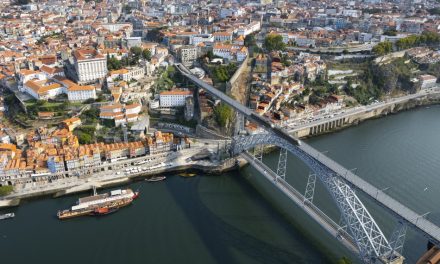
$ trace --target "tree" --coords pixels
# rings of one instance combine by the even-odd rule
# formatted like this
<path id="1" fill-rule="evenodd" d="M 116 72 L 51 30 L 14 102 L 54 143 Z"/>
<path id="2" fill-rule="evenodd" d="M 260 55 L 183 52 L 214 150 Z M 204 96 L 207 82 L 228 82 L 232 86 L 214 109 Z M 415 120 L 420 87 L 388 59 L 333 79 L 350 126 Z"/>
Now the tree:
<path id="1" fill-rule="evenodd" d="M 134 56 L 140 57 L 142 54 L 142 48 L 138 47 L 131 47 L 130 49 L 130 53 Z"/>
<path id="2" fill-rule="evenodd" d="M 5 186 L 0 186 L 0 196 L 5 196 L 9 194 L 13 191 L 13 186 L 9 185 Z"/>
<path id="3" fill-rule="evenodd" d="M 77 136 L 80 144 L 89 144 L 93 143 L 92 138 L 92 136 L 88 134 L 84 133 L 80 131 L 78 133 L 77 131 Z"/>
<path id="4" fill-rule="evenodd" d="M 159 43 L 162 42 L 162 38 L 161 33 L 159 28 L 155 28 L 148 30 L 146 38 L 147 38 L 147 40 Z"/>
<path id="5" fill-rule="evenodd" d="M 227 105 L 223 103 L 219 103 L 214 109 L 214 113 L 216 120 L 220 127 L 226 127 L 232 119 L 233 115 L 233 111 L 232 108 Z"/>
<path id="6" fill-rule="evenodd" d="M 150 50 L 146 49 L 145 48 L 142 52 L 142 56 L 145 60 L 150 61 L 151 59 L 151 54 Z"/>
<path id="7" fill-rule="evenodd" d="M 435 32 L 426 31 L 419 35 L 412 35 L 405 38 L 399 39 L 396 43 L 396 47 L 400 50 L 410 48 L 421 45 L 438 45 L 440 42 L 440 34 L 439 34 Z"/>
<path id="8" fill-rule="evenodd" d="M 440 8 L 437 7 L 437 8 L 428 9 L 428 12 L 432 15 L 440 15 Z"/>
<path id="9" fill-rule="evenodd" d="M 306 87 L 303 91 L 302 93 L 305 97 L 306 96 L 310 94 L 310 88 Z"/>
<path id="10" fill-rule="evenodd" d="M 309 102 L 311 105 L 315 105 L 319 103 L 321 99 L 314 93 L 313 94 L 309 96 Z"/>
<path id="11" fill-rule="evenodd" d="M 247 47 L 255 46 L 256 44 L 255 36 L 252 34 L 250 34 L 246 36 L 244 40 L 244 45 Z"/>
<path id="12" fill-rule="evenodd" d="M 26 5 L 30 3 L 30 0 L 17 0 L 13 3 L 16 5 Z"/>
<path id="13" fill-rule="evenodd" d="M 269 51 L 281 51 L 285 50 L 286 45 L 283 41 L 283 37 L 281 35 L 275 34 L 270 34 L 265 38 L 264 43 L 264 47 Z"/>
<path id="14" fill-rule="evenodd" d="M 231 63 L 227 65 L 220 65 L 216 66 L 213 70 L 213 76 L 216 82 L 225 82 L 229 80 L 235 72 L 237 70 L 237 66 L 235 63 Z"/>
<path id="15" fill-rule="evenodd" d="M 383 35 L 391 36 L 395 36 L 397 35 L 397 31 L 394 29 L 389 29 L 385 31 L 384 30 Z"/>
<path id="16" fill-rule="evenodd" d="M 392 52 L 393 48 L 392 43 L 387 41 L 383 42 L 381 42 L 374 47 L 373 46 L 372 52 L 379 56 L 382 56 L 391 52 Z"/>
<path id="17" fill-rule="evenodd" d="M 115 58 L 116 57 L 110 57 L 108 54 L 107 57 L 107 66 L 109 71 L 116 70 L 118 70 L 122 68 L 122 62 Z"/>
<path id="18" fill-rule="evenodd" d="M 143 52 L 142 48 L 138 47 L 131 47 L 130 50 L 130 54 L 129 52 L 130 59 L 129 61 L 130 65 L 136 65 L 143 54 Z"/>
<path id="19" fill-rule="evenodd" d="M 291 64 L 291 62 L 287 54 L 283 54 L 281 57 L 281 62 L 285 67 L 289 67 Z"/>

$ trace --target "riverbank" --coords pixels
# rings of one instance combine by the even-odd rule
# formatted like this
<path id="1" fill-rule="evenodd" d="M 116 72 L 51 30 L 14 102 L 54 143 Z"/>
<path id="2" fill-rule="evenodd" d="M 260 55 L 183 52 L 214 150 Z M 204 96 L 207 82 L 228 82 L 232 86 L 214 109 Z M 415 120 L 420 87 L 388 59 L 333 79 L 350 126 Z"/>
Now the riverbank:
<path id="1" fill-rule="evenodd" d="M 364 109 L 353 111 L 353 113 L 341 115 L 328 120 L 322 120 L 309 125 L 304 125 L 300 127 L 290 129 L 289 133 L 298 138 L 309 138 L 335 132 L 350 127 L 357 125 L 362 122 L 367 120 L 381 118 L 381 117 L 413 109 L 417 107 L 433 105 L 440 103 L 440 91 L 434 90 L 433 92 L 422 94 L 416 97 L 406 96 L 406 98 L 400 99 L 395 99 L 392 101 L 379 105 L 364 106 Z"/>
<path id="2" fill-rule="evenodd" d="M 52 188 L 48 188 L 27 192 L 23 191 L 14 193 L 7 196 L 0 200 L 0 209 L 10 207 L 19 206 L 22 199 L 27 199 L 45 196 L 51 196 L 54 198 L 89 191 L 93 189 L 93 187 L 100 188 L 105 188 L 123 185 L 157 175 L 164 174 L 192 171 L 214 175 L 216 175 L 243 167 L 246 163 L 245 159 L 239 158 L 238 159 L 228 159 L 221 162 L 201 161 L 193 162 L 193 164 L 182 164 L 182 162 L 176 162 L 175 166 L 140 172 L 127 175 L 123 173 L 119 176 L 115 173 L 109 177 L 98 179 L 89 178 L 83 183 L 74 184 L 69 186 L 64 186 Z"/>

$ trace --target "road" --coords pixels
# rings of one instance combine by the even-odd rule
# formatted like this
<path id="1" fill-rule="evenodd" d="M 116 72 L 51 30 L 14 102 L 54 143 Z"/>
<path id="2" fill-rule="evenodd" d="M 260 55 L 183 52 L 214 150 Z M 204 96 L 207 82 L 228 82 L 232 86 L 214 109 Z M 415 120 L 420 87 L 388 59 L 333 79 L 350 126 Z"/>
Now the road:
<path id="1" fill-rule="evenodd" d="M 330 118 L 323 118 L 330 114 L 324 114 L 313 118 L 320 119 L 306 123 L 293 125 L 293 123 L 299 122 L 293 120 L 287 122 L 287 129 L 289 133 L 291 133 L 330 122 L 342 119 L 343 118 L 347 118 L 351 116 L 371 111 L 385 107 L 394 104 L 403 102 L 412 99 L 414 99 L 425 96 L 429 94 L 440 94 L 440 86 L 429 90 L 424 90 L 414 94 L 411 94 L 400 97 L 389 99 L 389 100 L 371 104 L 366 106 L 358 107 L 346 110 L 344 112 L 340 112 L 336 114 Z"/>
<path id="2" fill-rule="evenodd" d="M 349 186 L 365 193 L 381 206 L 387 209 L 391 212 L 398 218 L 404 219 L 406 222 L 432 241 L 435 245 L 440 245 L 440 228 L 381 191 L 372 185 L 331 159 L 321 153 L 307 144 L 291 136 L 288 131 L 277 127 L 267 119 L 256 114 L 251 110 L 237 102 L 225 94 L 195 77 L 182 65 L 176 64 L 177 68 L 181 71 L 184 76 L 188 78 L 194 83 L 223 101 L 245 116 L 264 128 L 270 133 L 276 136 L 275 138 L 284 140 L 283 145 L 293 153 L 298 149 L 302 152 L 300 155 L 310 162 L 319 165 L 330 173 L 334 173 L 342 177 Z M 382 107 L 387 104 L 393 104 L 420 97 L 430 93 L 430 91 L 422 91 L 422 92 L 391 99 L 381 104 L 365 106 L 367 107 L 361 111 L 370 111 Z M 438 93 L 438 86 L 434 91 Z M 328 122 L 328 120 L 322 122 Z"/>
<path id="3" fill-rule="evenodd" d="M 367 195 L 380 206 L 386 209 L 394 215 L 398 219 L 406 220 L 405 222 L 423 235 L 436 245 L 440 247 L 440 228 L 425 218 L 421 215 L 410 209 L 371 184 L 367 182 L 322 153 L 318 151 L 306 143 L 302 143 L 298 148 L 306 154 L 323 165 L 328 168 L 329 172 L 337 174 L 345 180 L 353 189 L 361 191 Z"/>
<path id="4" fill-rule="evenodd" d="M 190 161 L 186 159 L 204 150 L 208 149 L 212 151 L 216 151 L 218 146 L 216 142 L 210 144 L 201 140 L 197 147 L 182 150 L 178 152 L 170 152 L 153 155 L 144 156 L 132 159 L 128 159 L 112 163 L 108 163 L 92 168 L 96 171 L 89 176 L 85 177 L 82 173 L 80 178 L 75 176 L 69 177 L 61 177 L 53 180 L 49 183 L 45 181 L 28 183 L 16 186 L 14 193 L 4 198 L 8 199 L 57 190 L 61 190 L 81 186 L 89 186 L 103 182 L 144 175 L 146 174 L 151 175 L 162 171 L 166 168 L 170 170 L 177 167 L 188 165 L 213 166 L 218 164 L 203 160 L 199 161 Z M 145 168 L 147 169 L 136 173 L 127 173 L 126 168 Z M 171 165 L 152 169 L 150 168 L 163 163 L 167 163 Z M 112 166 L 112 169 L 103 171 L 102 172 L 101 168 Z M 51 177 L 56 177 L 55 174 Z M 138 165 L 138 163 L 143 163 Z"/>

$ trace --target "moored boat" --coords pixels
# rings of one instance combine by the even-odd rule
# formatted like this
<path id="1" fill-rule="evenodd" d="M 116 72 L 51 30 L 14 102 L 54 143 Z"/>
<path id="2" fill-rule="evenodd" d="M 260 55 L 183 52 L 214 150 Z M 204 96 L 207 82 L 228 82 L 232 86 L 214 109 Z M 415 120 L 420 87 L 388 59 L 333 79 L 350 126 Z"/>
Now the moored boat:
<path id="1" fill-rule="evenodd" d="M 115 212 L 119 210 L 119 208 L 99 207 L 101 208 L 97 208 L 90 214 L 96 216 L 97 216 L 110 214 Z"/>
<path id="2" fill-rule="evenodd" d="M 130 189 L 124 189 L 114 190 L 108 193 L 101 194 L 97 194 L 95 188 L 93 196 L 84 197 L 79 199 L 76 205 L 73 206 L 69 209 L 57 212 L 58 219 L 66 219 L 86 215 L 98 215 L 107 214 L 115 211 L 123 207 L 130 205 L 133 201 L 139 194 L 139 192 L 134 192 Z"/>
<path id="3" fill-rule="evenodd" d="M 140 194 L 139 190 L 137 190 L 134 192 L 133 199 L 134 200 L 138 198 Z"/>
<path id="4" fill-rule="evenodd" d="M 166 179 L 166 176 L 156 176 L 154 177 L 153 177 L 145 179 L 145 181 L 151 182 L 155 182 L 162 181 Z"/>
<path id="5" fill-rule="evenodd" d="M 181 173 L 177 175 L 180 175 L 178 176 L 187 177 L 193 177 L 197 175 L 194 173 Z"/>
<path id="6" fill-rule="evenodd" d="M 13 213 L 6 213 L 8 214 L 4 214 L 0 215 L 0 220 L 8 219 L 10 218 L 14 218 L 15 216 L 15 214 Z"/>

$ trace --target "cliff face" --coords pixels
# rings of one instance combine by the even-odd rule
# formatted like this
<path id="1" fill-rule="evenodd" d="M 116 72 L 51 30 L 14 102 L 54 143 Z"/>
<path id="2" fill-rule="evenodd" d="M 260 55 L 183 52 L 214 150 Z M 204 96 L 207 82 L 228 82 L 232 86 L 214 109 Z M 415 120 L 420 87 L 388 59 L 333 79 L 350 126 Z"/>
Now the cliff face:
<path id="1" fill-rule="evenodd" d="M 373 74 L 372 78 L 374 84 L 381 88 L 382 92 L 387 94 L 392 93 L 396 90 L 411 92 L 415 92 L 417 87 L 410 81 L 414 76 L 414 69 L 417 69 L 417 65 L 415 65 L 408 60 L 404 58 L 400 58 L 392 61 L 386 64 L 378 65 L 371 65 L 371 70 Z"/>

